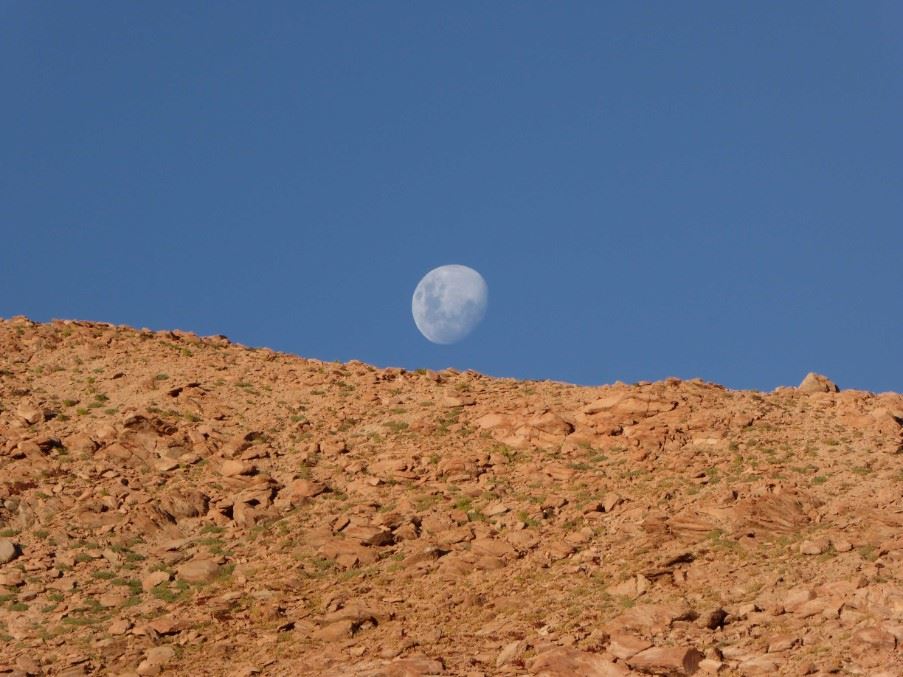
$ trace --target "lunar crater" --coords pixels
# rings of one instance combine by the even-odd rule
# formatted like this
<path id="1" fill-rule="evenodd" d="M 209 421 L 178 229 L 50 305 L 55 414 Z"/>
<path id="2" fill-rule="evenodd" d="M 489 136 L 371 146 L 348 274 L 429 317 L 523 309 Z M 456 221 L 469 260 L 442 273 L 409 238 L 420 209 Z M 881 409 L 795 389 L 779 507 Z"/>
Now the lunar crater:
<path id="1" fill-rule="evenodd" d="M 467 266 L 456 264 L 450 264 L 433 269 L 422 278 L 415 289 L 412 301 L 412 312 L 416 326 L 427 339 L 436 344 L 451 344 L 462 340 L 474 330 L 484 317 L 488 306 L 488 286 L 479 272 Z"/>

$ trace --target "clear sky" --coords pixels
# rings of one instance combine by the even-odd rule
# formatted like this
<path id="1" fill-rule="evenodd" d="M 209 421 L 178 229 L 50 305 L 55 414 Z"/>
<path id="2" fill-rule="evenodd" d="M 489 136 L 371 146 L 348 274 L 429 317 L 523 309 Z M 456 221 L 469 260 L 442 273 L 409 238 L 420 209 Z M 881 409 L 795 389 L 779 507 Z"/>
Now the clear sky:
<path id="1" fill-rule="evenodd" d="M 742 389 L 797 384 L 809 369 L 824 372 L 844 387 L 903 391 L 903 3 L 897 2 L 301 2 L 67 2 L 0 0 L 0 316 L 91 319 L 155 328 L 180 328 L 323 359 L 358 359 L 381 365 L 472 368 L 490 374 L 588 383 L 697 376 Z M 423 273 L 446 262 L 479 269 L 491 289 L 487 318 L 467 340 L 452 346 L 432 345 L 419 334 L 411 317 L 411 294 Z"/>

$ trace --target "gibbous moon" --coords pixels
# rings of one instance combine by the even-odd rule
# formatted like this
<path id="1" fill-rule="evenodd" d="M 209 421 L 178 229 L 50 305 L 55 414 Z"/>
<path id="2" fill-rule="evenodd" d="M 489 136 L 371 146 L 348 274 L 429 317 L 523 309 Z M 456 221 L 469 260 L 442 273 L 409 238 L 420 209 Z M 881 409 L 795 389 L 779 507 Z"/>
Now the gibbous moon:
<path id="1" fill-rule="evenodd" d="M 432 270 L 422 278 L 415 289 L 412 301 L 412 312 L 416 326 L 429 341 L 439 344 L 450 344 L 458 342 L 471 333 L 484 317 L 488 303 L 488 286 L 478 271 L 463 265 L 445 265 Z"/>

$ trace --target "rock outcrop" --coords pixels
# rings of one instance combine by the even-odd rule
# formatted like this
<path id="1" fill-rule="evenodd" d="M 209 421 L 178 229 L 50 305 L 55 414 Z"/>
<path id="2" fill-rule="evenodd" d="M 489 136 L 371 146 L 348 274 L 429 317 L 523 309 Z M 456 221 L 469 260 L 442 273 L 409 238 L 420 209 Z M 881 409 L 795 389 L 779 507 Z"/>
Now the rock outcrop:
<path id="1" fill-rule="evenodd" d="M 903 395 L 839 390 L 827 378 L 810 373 L 800 386 L 767 393 L 731 390 L 698 380 L 590 387 L 490 378 L 473 372 L 381 369 L 357 362 L 329 363 L 234 344 L 223 338 L 69 321 L 40 324 L 16 317 L 0 323 L 0 674 L 390 675 L 493 675 L 898 674 L 903 667 L 903 492 Z"/>

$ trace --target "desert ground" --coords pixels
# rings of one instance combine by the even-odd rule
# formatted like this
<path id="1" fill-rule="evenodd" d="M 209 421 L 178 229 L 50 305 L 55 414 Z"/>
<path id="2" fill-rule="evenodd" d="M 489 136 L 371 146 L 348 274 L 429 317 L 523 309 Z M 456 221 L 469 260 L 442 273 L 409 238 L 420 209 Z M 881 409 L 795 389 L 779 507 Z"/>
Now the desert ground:
<path id="1" fill-rule="evenodd" d="M 415 370 L 319 361 L 180 331 L 153 331 L 77 320 L 37 323 L 18 317 L 0 321 L 0 675 L 333 675 L 337 676 L 504 675 L 903 675 L 903 395 L 840 389 L 820 375 L 772 392 L 733 390 L 696 379 L 590 386 L 488 377 L 474 372 Z"/>

